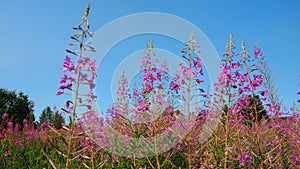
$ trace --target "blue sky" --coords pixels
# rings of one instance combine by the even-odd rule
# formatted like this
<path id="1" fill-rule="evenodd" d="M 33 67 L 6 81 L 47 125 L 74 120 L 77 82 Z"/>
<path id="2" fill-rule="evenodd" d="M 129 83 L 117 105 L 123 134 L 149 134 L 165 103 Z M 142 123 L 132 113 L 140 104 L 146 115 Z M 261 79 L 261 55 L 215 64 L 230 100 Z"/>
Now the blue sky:
<path id="1" fill-rule="evenodd" d="M 1 36 L 0 41 L 1 57 L 0 68 L 0 87 L 11 90 L 24 91 L 35 103 L 35 114 L 37 119 L 45 106 L 61 105 L 65 98 L 55 96 L 59 84 L 58 80 L 62 74 L 61 69 L 63 60 L 66 54 L 64 50 L 68 47 L 69 37 L 73 32 L 72 27 L 79 23 L 86 4 L 91 2 L 91 9 L 89 19 L 92 31 L 96 31 L 108 23 L 120 17 L 141 12 L 162 12 L 178 16 L 187 20 L 202 30 L 210 40 L 220 55 L 224 52 L 225 44 L 229 37 L 229 32 L 233 32 L 236 45 L 239 46 L 242 39 L 246 40 L 249 51 L 251 51 L 256 41 L 262 49 L 275 78 L 278 89 L 282 99 L 284 99 L 287 106 L 299 98 L 295 93 L 299 91 L 300 61 L 299 47 L 300 43 L 300 2 L 296 0 L 276 1 L 278 0 L 268 1 L 254 0 L 250 1 L 230 0 L 226 1 L 220 0 L 214 0 L 206 1 L 202 0 L 186 1 L 173 0 L 131 1 L 127 0 L 87 1 L 20 1 L 0 1 L 0 16 L 1 24 L 0 28 Z M 128 54 L 133 51 L 145 48 L 148 38 L 154 39 L 155 45 L 162 48 L 170 48 L 166 39 L 147 35 L 136 39 L 140 43 L 135 43 L 133 38 L 129 44 L 136 44 L 135 46 L 125 45 L 126 41 L 119 44 L 110 54 L 118 56 L 106 58 L 112 63 L 119 61 L 123 54 Z M 179 54 L 181 48 L 177 48 L 178 44 L 172 42 L 176 48 L 171 50 Z M 102 71 L 104 77 L 106 72 Z"/>

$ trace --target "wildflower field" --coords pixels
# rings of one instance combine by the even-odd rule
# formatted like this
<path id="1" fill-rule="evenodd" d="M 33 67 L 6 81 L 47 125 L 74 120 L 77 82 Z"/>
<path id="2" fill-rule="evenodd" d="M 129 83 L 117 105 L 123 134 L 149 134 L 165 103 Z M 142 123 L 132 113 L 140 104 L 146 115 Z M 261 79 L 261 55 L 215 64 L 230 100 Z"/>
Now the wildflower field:
<path id="1" fill-rule="evenodd" d="M 34 169 L 68 168 L 75 169 L 85 168 L 142 169 L 164 169 L 229 168 L 261 169 L 270 168 L 300 168 L 300 112 L 297 106 L 300 100 L 296 101 L 294 105 L 289 108 L 284 107 L 277 92 L 271 72 L 262 49 L 256 44 L 253 49 L 247 47 L 246 41 L 235 43 L 231 32 L 224 46 L 224 53 L 220 56 L 220 70 L 216 83 L 208 85 L 204 65 L 201 58 L 201 51 L 205 50 L 195 40 L 196 34 L 187 32 L 187 39 L 182 49 L 178 49 L 183 60 L 173 75 L 169 71 L 168 61 L 161 56 L 156 55 L 152 40 L 148 41 L 140 64 L 139 81 L 131 88 L 128 81 L 125 70 L 119 79 L 116 102 L 104 112 L 98 112 L 95 107 L 97 97 L 95 93 L 95 78 L 102 75 L 97 73 L 97 64 L 95 59 L 86 55 L 87 52 L 97 52 L 89 40 L 94 34 L 90 29 L 88 17 L 91 8 L 88 4 L 80 23 L 74 27 L 75 34 L 71 36 L 70 48 L 66 50 L 67 55 L 63 60 L 62 75 L 57 93 L 59 97 L 63 95 L 69 98 L 58 111 L 65 114 L 68 118 L 59 128 L 52 122 L 45 122 L 37 125 L 27 117 L 18 123 L 12 121 L 13 116 L 1 111 L 0 136 L 0 168 L 7 169 L 27 168 Z M 295 91 L 295 95 L 300 95 L 300 91 Z"/>

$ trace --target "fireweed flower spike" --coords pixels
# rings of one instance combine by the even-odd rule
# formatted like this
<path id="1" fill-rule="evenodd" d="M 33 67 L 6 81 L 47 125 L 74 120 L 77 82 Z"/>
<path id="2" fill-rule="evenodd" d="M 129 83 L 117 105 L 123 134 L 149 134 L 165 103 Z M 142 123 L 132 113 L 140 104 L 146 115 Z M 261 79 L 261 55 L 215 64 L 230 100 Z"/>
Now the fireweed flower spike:
<path id="1" fill-rule="evenodd" d="M 261 51 L 260 47 L 259 49 L 257 42 L 255 45 L 254 54 L 255 57 L 262 54 Z"/>
<path id="2" fill-rule="evenodd" d="M 254 48 L 254 54 L 257 64 L 256 69 L 260 72 L 262 76 L 260 77 L 264 80 L 262 80 L 261 85 L 264 89 L 261 93 L 262 99 L 265 103 L 265 104 L 268 108 L 268 115 L 274 116 L 273 115 L 278 116 L 276 115 L 282 114 L 281 110 L 283 106 L 283 102 L 280 98 L 280 95 L 276 92 L 278 91 L 275 87 L 274 83 L 275 81 L 272 75 L 271 71 L 266 62 L 264 58 L 264 56 L 261 50 L 258 45 L 257 43 Z"/>
<path id="3" fill-rule="evenodd" d="M 177 72 L 171 82 L 169 87 L 171 91 L 177 98 L 178 102 L 182 102 L 180 109 L 186 111 L 187 118 L 185 122 L 187 131 L 188 131 L 186 138 L 186 142 L 183 143 L 185 148 L 187 146 L 186 152 L 187 168 L 193 168 L 193 167 L 194 149 L 192 148 L 197 139 L 191 134 L 193 127 L 197 124 L 191 119 L 195 119 L 195 115 L 200 114 L 200 110 L 197 110 L 198 105 L 202 95 L 198 93 L 204 90 L 200 87 L 204 81 L 202 78 L 203 74 L 201 59 L 199 56 L 195 55 L 195 53 L 199 53 L 198 49 L 200 48 L 195 39 L 194 38 L 194 34 L 192 31 L 190 34 L 190 39 L 185 42 L 185 47 L 181 50 L 182 58 L 186 61 L 186 65 L 183 63 L 179 64 Z"/>
<path id="4" fill-rule="evenodd" d="M 89 12 L 90 6 L 89 3 L 86 7 L 84 14 L 82 18 L 82 22 L 72 29 L 78 32 L 71 36 L 71 39 L 76 42 L 68 42 L 72 49 L 67 49 L 66 51 L 69 55 L 66 56 L 64 60 L 62 69 L 63 73 L 63 77 L 59 81 L 60 85 L 58 90 L 57 95 L 68 94 L 72 94 L 67 92 L 73 92 L 73 101 L 68 100 L 65 104 L 65 108 L 60 109 L 65 113 L 70 114 L 70 119 L 69 126 L 65 127 L 69 132 L 68 138 L 64 138 L 66 145 L 66 152 L 60 150 L 56 150 L 66 157 L 66 169 L 70 169 L 70 163 L 76 154 L 72 148 L 73 144 L 74 136 L 76 133 L 75 127 L 75 123 L 77 115 L 77 106 L 85 106 L 87 112 L 92 112 L 90 103 L 95 102 L 96 97 L 94 94 L 96 71 L 97 69 L 96 65 L 96 61 L 92 59 L 88 56 L 84 56 L 84 52 L 88 50 L 94 52 L 96 50 L 91 46 L 91 42 L 86 42 L 87 34 L 92 38 L 93 33 L 89 31 L 90 26 L 87 19 Z M 89 89 L 88 93 L 82 93 L 79 91 L 80 87 L 86 85 Z M 93 163 L 93 156 L 92 158 L 92 165 Z M 53 163 L 50 164 L 54 165 Z M 52 167 L 56 168 L 55 166 Z"/>

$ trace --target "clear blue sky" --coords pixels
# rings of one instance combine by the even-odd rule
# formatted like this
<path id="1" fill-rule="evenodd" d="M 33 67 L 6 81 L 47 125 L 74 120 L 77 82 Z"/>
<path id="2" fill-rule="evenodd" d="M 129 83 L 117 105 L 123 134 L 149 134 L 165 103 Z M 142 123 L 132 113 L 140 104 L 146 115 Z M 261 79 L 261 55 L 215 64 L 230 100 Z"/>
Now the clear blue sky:
<path id="1" fill-rule="evenodd" d="M 245 39 L 249 50 L 251 50 L 256 41 L 262 49 L 275 78 L 281 97 L 285 102 L 287 106 L 299 98 L 295 93 L 299 91 L 300 59 L 299 49 L 300 43 L 300 1 L 296 0 L 267 0 L 263 1 L 259 0 L 244 1 L 236 0 L 204 0 L 185 1 L 173 0 L 153 0 L 149 1 L 143 0 L 135 1 L 131 0 L 83 1 L 35 1 L 31 0 L 25 1 L 0 1 L 0 19 L 1 23 L 0 30 L 1 34 L 0 43 L 0 87 L 25 92 L 35 103 L 35 114 L 37 119 L 45 106 L 61 105 L 65 99 L 56 96 L 59 78 L 62 74 L 61 70 L 69 36 L 73 33 L 72 26 L 77 25 L 80 20 L 86 4 L 91 2 L 91 10 L 89 19 L 92 26 L 90 30 L 95 31 L 117 18 L 131 14 L 142 12 L 161 12 L 176 15 L 189 21 L 202 30 L 212 42 L 219 54 L 224 52 L 225 44 L 229 36 L 229 32 L 234 32 L 235 44 L 239 47 L 241 39 Z M 137 44 L 137 50 L 145 47 L 147 42 L 143 44 Z M 126 44 L 122 50 L 126 51 Z M 109 61 L 114 62 L 114 57 Z"/>

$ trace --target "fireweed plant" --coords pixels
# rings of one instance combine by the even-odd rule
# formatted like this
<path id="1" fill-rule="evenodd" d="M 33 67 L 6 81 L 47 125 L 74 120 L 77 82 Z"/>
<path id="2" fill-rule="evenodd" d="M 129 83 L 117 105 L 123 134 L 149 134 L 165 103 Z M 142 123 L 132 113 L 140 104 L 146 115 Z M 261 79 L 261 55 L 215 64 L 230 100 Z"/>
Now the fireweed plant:
<path id="1" fill-rule="evenodd" d="M 90 8 L 88 4 L 81 23 L 73 29 L 78 32 L 71 36 L 73 41 L 63 64 L 63 76 L 60 80 L 60 85 L 57 95 L 73 96 L 73 100 L 67 100 L 61 111 L 70 116 L 68 124 L 59 130 L 55 129 L 52 124 L 43 123 L 37 126 L 25 119 L 22 124 L 15 124 L 11 121 L 12 117 L 5 112 L 1 118 L 0 139 L 0 168 L 120 168 L 142 169 L 149 168 L 225 168 L 261 168 L 300 168 L 300 147 L 299 110 L 296 103 L 288 111 L 284 106 L 275 87 L 273 78 L 262 51 L 256 44 L 250 53 L 243 40 L 240 46 L 235 44 L 231 33 L 220 63 L 221 71 L 215 84 L 213 84 L 214 91 L 204 90 L 204 77 L 201 59 L 196 54 L 199 48 L 192 33 L 181 51 L 184 62 L 178 65 L 177 71 L 172 75 L 169 71 L 167 61 L 156 55 L 153 46 L 153 41 L 149 41 L 144 53 L 139 73 L 140 77 L 131 88 L 124 72 L 119 80 L 116 101 L 107 111 L 105 116 L 92 109 L 96 98 L 94 94 L 96 71 L 96 62 L 85 54 L 88 50 L 96 51 L 86 39 L 94 34 L 89 31 L 90 26 L 87 18 Z M 209 125 L 219 113 L 217 125 L 214 129 Z M 213 133 L 211 137 L 204 139 L 208 132 Z M 104 124 L 108 124 L 111 128 L 107 130 Z"/>
<path id="2" fill-rule="evenodd" d="M 82 147 L 82 145 L 75 145 L 78 144 L 77 139 L 82 139 L 76 131 L 76 122 L 79 108 L 83 109 L 87 112 L 93 112 L 91 104 L 95 101 L 96 97 L 94 94 L 95 83 L 94 82 L 96 75 L 96 61 L 91 59 L 89 56 L 85 56 L 85 51 L 90 51 L 95 52 L 95 49 L 91 46 L 91 42 L 86 41 L 87 37 L 92 37 L 93 33 L 89 31 L 90 25 L 87 19 L 89 13 L 90 7 L 89 3 L 86 8 L 81 22 L 75 27 L 73 29 L 78 32 L 71 36 L 71 39 L 75 42 L 69 42 L 69 45 L 74 49 L 67 49 L 66 52 L 70 55 L 66 55 L 62 70 L 64 74 L 60 81 L 60 86 L 57 95 L 61 95 L 64 94 L 69 95 L 73 95 L 73 101 L 67 100 L 65 104 L 65 108 L 61 108 L 62 111 L 70 116 L 70 120 L 69 125 L 64 127 L 66 131 L 65 133 L 61 133 L 50 127 L 54 131 L 60 135 L 66 145 L 65 151 L 56 146 L 58 153 L 66 158 L 66 162 L 65 165 L 66 169 L 70 168 L 70 164 L 72 160 L 82 157 L 83 152 L 89 150 L 91 155 L 92 156 L 87 158 L 91 160 L 91 168 L 94 168 L 93 145 L 92 141 L 88 139 L 85 147 Z M 54 168 L 57 168 L 55 164 L 49 157 L 45 152 L 43 152 L 49 159 L 50 162 Z M 81 93 L 81 89 L 88 88 L 88 93 Z"/>
<path id="3" fill-rule="evenodd" d="M 179 72 L 175 74 L 175 79 L 174 77 L 171 83 L 170 89 L 178 93 L 177 97 L 179 98 L 181 108 L 178 109 L 183 110 L 183 113 L 187 113 L 187 133 L 185 146 L 186 150 L 187 168 L 192 168 L 192 146 L 196 146 L 192 142 L 192 128 L 195 124 L 193 119 L 195 118 L 197 114 L 196 110 L 200 111 L 199 110 L 199 106 L 194 105 L 200 105 L 199 98 L 200 96 L 204 96 L 202 93 L 205 91 L 199 85 L 204 82 L 201 76 L 203 76 L 203 72 L 202 67 L 201 58 L 194 54 L 199 49 L 199 46 L 195 40 L 193 32 L 191 32 L 190 39 L 186 42 L 184 47 L 181 52 L 183 57 L 188 63 L 188 65 L 180 64 L 179 67 Z M 193 167 L 198 167 L 197 165 Z"/>

